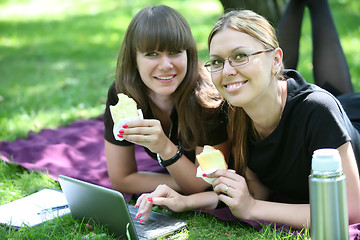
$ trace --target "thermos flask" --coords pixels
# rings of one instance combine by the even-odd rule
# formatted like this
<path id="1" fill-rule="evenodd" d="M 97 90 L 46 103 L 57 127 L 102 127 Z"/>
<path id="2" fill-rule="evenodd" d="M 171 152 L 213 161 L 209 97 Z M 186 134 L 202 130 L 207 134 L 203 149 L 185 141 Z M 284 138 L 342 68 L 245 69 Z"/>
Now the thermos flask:
<path id="1" fill-rule="evenodd" d="M 312 159 L 312 170 L 309 179 L 310 202 L 311 218 L 311 227 L 310 231 L 312 240 L 349 240 L 347 204 L 346 193 L 346 178 L 343 173 L 340 154 L 337 149 L 320 149 L 315 151 L 314 151 Z"/>

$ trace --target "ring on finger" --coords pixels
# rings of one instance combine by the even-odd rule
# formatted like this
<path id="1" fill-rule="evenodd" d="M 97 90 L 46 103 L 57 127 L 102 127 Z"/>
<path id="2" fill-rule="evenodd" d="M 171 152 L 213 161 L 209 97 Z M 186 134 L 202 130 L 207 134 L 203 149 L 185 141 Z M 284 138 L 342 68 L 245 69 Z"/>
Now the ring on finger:
<path id="1" fill-rule="evenodd" d="M 227 196 L 229 187 L 227 184 L 224 192 Z"/>

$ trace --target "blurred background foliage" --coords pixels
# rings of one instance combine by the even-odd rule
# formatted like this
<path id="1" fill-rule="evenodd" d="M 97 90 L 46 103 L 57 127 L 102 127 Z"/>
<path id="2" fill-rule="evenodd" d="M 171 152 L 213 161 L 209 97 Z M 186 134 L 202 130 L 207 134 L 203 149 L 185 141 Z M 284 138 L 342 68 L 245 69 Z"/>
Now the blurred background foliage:
<path id="1" fill-rule="evenodd" d="M 208 57 L 207 46 L 207 36 L 216 20 L 223 12 L 223 8 L 219 0 L 131 0 L 15 0 L 0 0 L 0 140 L 11 141 L 18 137 L 25 137 L 29 131 L 39 131 L 44 128 L 55 128 L 61 125 L 66 125 L 75 120 L 97 117 L 103 113 L 108 89 L 113 80 L 118 51 L 124 34 L 131 19 L 140 9 L 150 4 L 166 4 L 178 10 L 188 20 L 197 43 L 200 59 L 206 61 Z M 349 0 L 329 0 L 334 18 L 349 65 L 356 92 L 360 92 L 360 2 Z M 312 83 L 312 57 L 311 28 L 308 12 L 306 12 L 302 32 L 300 60 L 298 70 Z"/>

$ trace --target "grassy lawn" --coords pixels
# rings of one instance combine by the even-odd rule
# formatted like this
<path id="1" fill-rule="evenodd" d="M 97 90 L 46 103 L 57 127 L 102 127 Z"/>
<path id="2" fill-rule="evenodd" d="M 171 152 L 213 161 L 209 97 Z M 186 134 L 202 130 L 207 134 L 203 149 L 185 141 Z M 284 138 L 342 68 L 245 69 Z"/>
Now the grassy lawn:
<path id="1" fill-rule="evenodd" d="M 103 113 L 108 87 L 112 83 L 118 51 L 123 35 L 132 16 L 140 9 L 149 4 L 147 0 L 122 1 L 110 0 L 105 1 L 97 0 L 1 0 L 0 8 L 0 141 L 12 141 L 19 137 L 26 138 L 28 131 L 37 132 L 45 128 L 55 128 L 66 125 L 78 119 L 86 119 L 96 117 Z M 174 235 L 173 239 L 308 239 L 302 235 L 294 235 L 290 233 L 282 233 L 281 230 L 266 227 L 260 232 L 246 225 L 220 221 L 212 216 L 195 212 L 188 212 L 173 215 L 189 222 L 189 229 Z M 360 25 L 360 2 L 349 0 L 329 0 L 347 60 L 356 92 L 360 92 Z M 0 228 L 0 239 L 114 239 L 100 226 L 95 225 L 95 236 L 88 231 L 85 223 L 76 221 L 69 215 L 34 228 L 26 228 L 16 231 Z M 207 57 L 207 36 L 213 24 L 222 13 L 220 2 L 216 0 L 175 0 L 171 1 L 153 0 L 152 4 L 166 4 L 180 11 L 189 22 L 197 42 L 200 58 L 205 61 Z M 25 170 L 18 166 L 0 161 L 0 205 L 25 196 L 44 188 L 59 188 L 59 184 L 44 174 Z M 312 66 L 311 27 L 307 11 L 301 41 L 301 52 L 298 70 L 312 83 Z"/>

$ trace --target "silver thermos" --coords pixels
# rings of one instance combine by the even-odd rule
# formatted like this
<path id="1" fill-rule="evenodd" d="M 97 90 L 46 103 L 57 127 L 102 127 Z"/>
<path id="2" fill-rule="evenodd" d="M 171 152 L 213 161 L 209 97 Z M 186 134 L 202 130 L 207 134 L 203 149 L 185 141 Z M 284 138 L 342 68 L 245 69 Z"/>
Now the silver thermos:
<path id="1" fill-rule="evenodd" d="M 347 204 L 346 191 L 346 179 L 342 167 L 340 154 L 337 149 L 320 149 L 313 152 L 311 175 L 309 177 L 310 202 L 311 218 L 311 240 L 349 240 Z"/>

